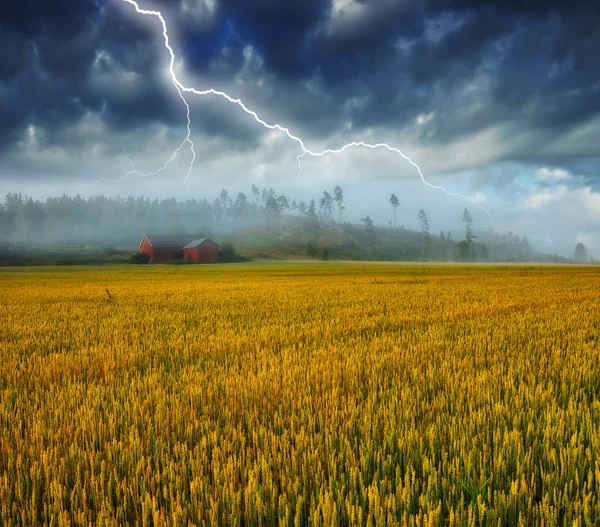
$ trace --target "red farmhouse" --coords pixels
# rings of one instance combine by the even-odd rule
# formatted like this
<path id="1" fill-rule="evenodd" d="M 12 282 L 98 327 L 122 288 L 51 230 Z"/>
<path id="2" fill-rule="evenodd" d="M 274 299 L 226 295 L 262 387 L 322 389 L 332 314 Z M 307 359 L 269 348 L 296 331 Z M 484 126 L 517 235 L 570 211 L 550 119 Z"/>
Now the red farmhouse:
<path id="1" fill-rule="evenodd" d="M 171 260 L 179 260 L 184 259 L 188 261 L 207 263 L 218 263 L 219 257 L 219 244 L 209 238 L 201 238 L 197 235 L 149 235 L 144 235 L 139 245 L 140 252 L 148 255 L 151 262 L 165 262 Z"/>
<path id="2" fill-rule="evenodd" d="M 193 241 L 183 247 L 183 256 L 184 260 L 199 263 L 218 263 L 219 259 L 219 245 L 209 238 L 201 238 Z"/>

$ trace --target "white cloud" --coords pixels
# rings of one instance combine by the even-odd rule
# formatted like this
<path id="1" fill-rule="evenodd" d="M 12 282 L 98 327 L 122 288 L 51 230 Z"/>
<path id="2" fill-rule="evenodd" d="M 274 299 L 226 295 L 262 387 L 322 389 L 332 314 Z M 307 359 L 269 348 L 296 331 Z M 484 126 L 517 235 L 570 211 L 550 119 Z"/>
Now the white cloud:
<path id="1" fill-rule="evenodd" d="M 213 15 L 216 9 L 216 0 L 182 0 L 180 7 L 181 12 L 183 16 L 192 18 L 198 20 L 210 19 Z"/>
<path id="2" fill-rule="evenodd" d="M 98 50 L 93 61 L 89 82 L 101 93 L 109 93 L 124 98 L 131 97 L 137 90 L 141 89 L 145 81 L 141 75 L 135 71 L 125 69 L 122 64 L 116 61 L 111 53 L 105 50 Z"/>
<path id="3" fill-rule="evenodd" d="M 235 82 L 240 85 L 253 84 L 260 88 L 264 85 L 265 81 L 264 74 L 264 60 L 262 56 L 252 45 L 249 44 L 244 47 L 243 52 L 244 62 L 242 67 L 235 77 Z"/>
<path id="4" fill-rule="evenodd" d="M 471 198 L 473 202 L 478 204 L 480 205 L 484 204 L 488 202 L 487 196 L 484 193 L 480 192 L 476 192 Z"/>
<path id="5" fill-rule="evenodd" d="M 425 26 L 424 37 L 431 42 L 437 42 L 443 39 L 447 35 L 459 28 L 463 24 L 463 20 L 457 19 L 454 13 L 447 13 L 437 17 L 428 19 L 425 22 Z"/>
<path id="6" fill-rule="evenodd" d="M 418 126 L 423 126 L 430 122 L 434 117 L 435 115 L 435 111 L 426 114 L 424 113 L 418 115 L 415 120 L 415 125 Z"/>
<path id="7" fill-rule="evenodd" d="M 37 150 L 39 147 L 39 143 L 38 132 L 36 126 L 31 123 L 27 128 L 25 133 L 25 137 L 18 143 L 19 148 Z"/>
<path id="8" fill-rule="evenodd" d="M 394 42 L 394 47 L 398 50 L 403 53 L 408 53 L 416 44 L 417 42 L 414 38 L 413 40 L 402 37 L 398 39 L 397 39 L 395 43 Z"/>
<path id="9" fill-rule="evenodd" d="M 556 183 L 568 181 L 573 179 L 573 177 L 568 171 L 561 169 L 550 169 L 545 167 L 537 170 L 535 175 L 537 180 L 546 183 Z"/>
<path id="10" fill-rule="evenodd" d="M 356 16 L 363 12 L 366 8 L 365 4 L 357 2 L 354 0 L 333 0 L 332 4 L 332 8 L 331 15 L 332 19 L 344 17 L 351 17 Z"/>
<path id="11" fill-rule="evenodd" d="M 600 194 L 587 187 L 572 187 L 562 184 L 556 186 L 541 188 L 533 187 L 523 199 L 517 202 L 510 212 L 503 213 L 505 220 L 503 224 L 504 229 L 522 233 L 533 239 L 538 239 L 547 250 L 558 251 L 566 255 L 571 255 L 577 242 L 583 242 L 593 254 L 600 255 Z M 542 178 L 546 175 L 544 171 Z"/>
<path id="12" fill-rule="evenodd" d="M 552 196 L 549 191 L 544 191 L 540 192 L 534 192 L 526 199 L 525 204 L 527 208 L 534 209 L 538 209 L 552 201 Z"/>

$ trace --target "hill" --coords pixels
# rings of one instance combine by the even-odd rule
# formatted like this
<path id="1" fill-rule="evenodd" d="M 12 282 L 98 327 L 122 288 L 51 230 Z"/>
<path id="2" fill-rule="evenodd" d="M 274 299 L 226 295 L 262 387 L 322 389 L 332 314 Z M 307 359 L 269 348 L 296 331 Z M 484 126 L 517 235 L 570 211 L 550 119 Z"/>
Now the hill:
<path id="1" fill-rule="evenodd" d="M 351 260 L 394 261 L 441 261 L 522 262 L 526 261 L 568 263 L 568 259 L 535 251 L 526 239 L 487 231 L 475 233 L 477 239 L 470 244 L 460 240 L 454 240 L 438 235 L 422 236 L 419 232 L 402 228 L 384 228 L 371 225 L 359 225 L 348 223 L 323 222 L 290 216 L 266 223 L 248 227 L 223 235 L 222 241 L 232 243 L 239 252 L 253 258 L 313 258 Z"/>

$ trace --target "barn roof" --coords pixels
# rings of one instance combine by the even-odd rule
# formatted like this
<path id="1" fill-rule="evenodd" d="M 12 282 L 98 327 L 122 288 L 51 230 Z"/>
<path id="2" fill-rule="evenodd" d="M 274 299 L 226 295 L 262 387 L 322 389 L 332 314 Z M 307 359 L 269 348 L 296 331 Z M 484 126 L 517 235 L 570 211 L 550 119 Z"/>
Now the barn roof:
<path id="1" fill-rule="evenodd" d="M 183 249 L 189 249 L 198 247 L 203 243 L 208 240 L 216 244 L 216 245 L 220 245 L 218 243 L 213 240 L 209 238 L 201 238 L 192 241 L 183 247 Z"/>
<path id="2" fill-rule="evenodd" d="M 146 234 L 145 236 L 153 247 L 156 248 L 164 247 L 165 248 L 181 248 L 194 240 L 198 239 L 198 235 L 166 235 Z"/>

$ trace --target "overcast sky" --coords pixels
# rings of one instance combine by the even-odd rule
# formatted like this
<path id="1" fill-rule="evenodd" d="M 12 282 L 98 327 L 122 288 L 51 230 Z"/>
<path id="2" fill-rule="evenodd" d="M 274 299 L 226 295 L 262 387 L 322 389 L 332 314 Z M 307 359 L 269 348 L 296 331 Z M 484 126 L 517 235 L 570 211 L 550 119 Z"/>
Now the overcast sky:
<path id="1" fill-rule="evenodd" d="M 214 87 L 240 99 L 268 123 L 283 125 L 312 151 L 341 147 L 350 141 L 385 142 L 400 149 L 420 166 L 428 182 L 473 197 L 493 215 L 496 230 L 527 235 L 539 249 L 570 255 L 577 241 L 583 241 L 595 257 L 600 257 L 600 65 L 600 5 L 594 1 L 507 0 L 137 0 L 141 8 L 162 11 L 176 57 L 175 72 L 184 85 L 202 90 Z M 303 176 L 299 179 L 296 158 L 303 150 L 283 133 L 266 129 L 238 107 L 216 96 L 185 95 L 191 107 L 192 135 L 197 157 L 186 186 L 184 182 L 192 154 L 186 144 L 166 170 L 147 178 L 134 173 L 116 183 L 134 167 L 143 174 L 163 166 L 186 136 L 186 111 L 169 74 L 169 59 L 158 18 L 140 15 L 123 0 L 24 0 L 3 5 L 0 15 L 0 184 L 3 192 L 18 191 L 41 198 L 62 193 L 192 197 L 213 199 L 221 188 L 248 192 L 252 183 L 306 199 L 339 184 L 346 190 L 347 218 L 357 221 L 366 212 L 383 225 L 392 217 L 387 197 L 394 191 L 400 199 L 399 222 L 408 227 L 416 226 L 418 208 L 427 210 L 434 231 L 444 228 L 460 229 L 460 214 L 467 205 L 480 228 L 492 227 L 489 217 L 472 203 L 423 185 L 415 167 L 399 156 L 383 150 L 350 149 L 342 154 L 303 159 Z"/>

